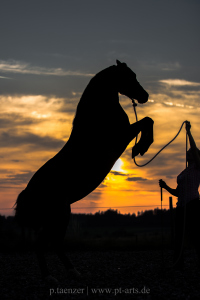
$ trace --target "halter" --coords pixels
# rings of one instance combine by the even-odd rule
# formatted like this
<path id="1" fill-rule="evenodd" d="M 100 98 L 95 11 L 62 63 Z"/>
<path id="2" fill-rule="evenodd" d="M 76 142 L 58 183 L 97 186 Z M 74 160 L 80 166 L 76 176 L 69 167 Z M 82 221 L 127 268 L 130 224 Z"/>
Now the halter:
<path id="1" fill-rule="evenodd" d="M 132 103 L 135 115 L 136 119 L 136 123 L 138 121 L 136 109 L 137 103 L 134 102 L 136 101 L 132 98 L 130 98 L 132 101 Z"/>

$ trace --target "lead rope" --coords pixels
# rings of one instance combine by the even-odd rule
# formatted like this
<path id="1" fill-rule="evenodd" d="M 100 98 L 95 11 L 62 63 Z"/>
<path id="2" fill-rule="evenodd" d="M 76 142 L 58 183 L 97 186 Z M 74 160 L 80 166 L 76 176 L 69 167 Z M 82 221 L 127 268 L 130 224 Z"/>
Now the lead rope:
<path id="1" fill-rule="evenodd" d="M 187 194 L 187 153 L 188 143 L 187 130 L 186 132 L 186 171 L 185 182 L 186 190 L 184 202 L 185 202 L 184 209 L 183 228 L 182 238 L 182 242 L 180 251 L 178 259 L 176 260 L 170 268 L 172 268 L 177 265 L 181 257 L 183 250 L 184 242 L 185 230 L 186 216 L 186 212 Z M 155 159 L 160 152 L 161 152 L 169 145 L 175 140 L 181 131 L 183 126 L 186 121 L 184 121 L 181 126 L 178 132 L 175 137 L 160 150 L 147 162 L 141 165 L 137 164 L 134 156 L 133 160 L 134 159 L 135 166 L 141 167 L 145 166 L 150 163 L 153 159 Z M 135 103 L 134 99 L 131 99 L 133 104 L 134 111 L 136 119 L 136 122 L 138 122 L 137 114 L 136 109 L 137 104 Z M 163 260 L 163 227 L 162 229 L 162 262 Z M 163 198 L 162 191 L 162 187 L 161 190 L 161 215 L 162 213 L 162 202 Z M 136 144 L 138 135 L 136 135 L 135 146 Z M 161 228 L 163 224 L 162 223 L 162 215 L 161 218 Z"/>
<path id="2" fill-rule="evenodd" d="M 181 131 L 183 126 L 186 121 L 184 121 L 181 126 L 178 132 L 175 137 L 162 148 L 147 162 L 141 165 L 139 165 L 136 161 L 135 157 L 133 158 L 135 165 L 139 167 L 143 167 L 150 163 L 152 161 L 157 157 L 160 152 L 161 152 L 176 139 Z M 133 104 L 134 111 L 136 120 L 137 123 L 138 121 L 138 119 L 136 109 L 137 104 L 134 101 L 134 99 L 131 99 Z M 138 135 L 136 135 L 135 144 L 136 145 L 138 137 Z"/>

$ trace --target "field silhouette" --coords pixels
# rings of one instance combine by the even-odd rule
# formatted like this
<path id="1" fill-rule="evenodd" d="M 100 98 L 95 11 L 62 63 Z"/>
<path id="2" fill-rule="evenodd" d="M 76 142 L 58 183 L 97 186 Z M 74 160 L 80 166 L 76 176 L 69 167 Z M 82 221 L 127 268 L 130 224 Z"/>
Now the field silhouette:
<path id="1" fill-rule="evenodd" d="M 172 263 L 173 255 L 171 240 L 170 210 L 165 210 L 157 209 L 143 212 L 137 215 L 133 214 L 122 215 L 117 210 L 110 210 L 93 214 L 72 214 L 65 240 L 68 253 L 70 257 L 78 266 L 83 276 L 77 280 L 66 275 L 64 268 L 50 247 L 46 254 L 46 259 L 52 267 L 52 273 L 60 282 L 59 289 L 70 288 L 83 288 L 85 293 L 77 295 L 70 295 L 71 299 L 85 299 L 87 288 L 89 300 L 101 296 L 107 299 L 113 299 L 114 290 L 119 289 L 129 291 L 133 288 L 142 291 L 146 288 L 149 293 L 136 295 L 130 292 L 125 295 L 120 293 L 114 297 L 118 299 L 133 299 L 133 295 L 139 297 L 136 299 L 198 299 L 200 295 L 199 277 L 200 273 L 196 266 L 195 255 L 190 243 L 186 244 L 185 259 L 185 268 L 182 273 L 168 268 Z M 22 300 L 43 299 L 49 299 L 50 288 L 54 286 L 46 286 L 40 279 L 40 272 L 34 252 L 34 232 L 29 229 L 17 227 L 13 217 L 0 216 L 0 242 L 1 246 L 0 257 L 1 266 L 0 271 L 0 289 L 1 299 L 18 299 Z M 70 296 L 62 293 L 58 295 L 51 295 L 51 299 L 65 299 Z M 92 289 L 105 288 L 103 296 L 97 289 L 98 295 L 92 295 Z M 162 254 L 161 215 L 163 219 L 163 259 Z"/>

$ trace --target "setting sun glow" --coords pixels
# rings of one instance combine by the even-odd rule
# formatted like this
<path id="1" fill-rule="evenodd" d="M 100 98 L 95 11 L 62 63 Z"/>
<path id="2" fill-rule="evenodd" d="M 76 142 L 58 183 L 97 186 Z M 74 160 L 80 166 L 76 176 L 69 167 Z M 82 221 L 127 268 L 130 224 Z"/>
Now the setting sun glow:
<path id="1" fill-rule="evenodd" d="M 124 170 L 120 167 L 122 167 L 123 163 L 121 159 L 119 158 L 114 165 L 112 169 L 114 171 L 122 172 Z"/>

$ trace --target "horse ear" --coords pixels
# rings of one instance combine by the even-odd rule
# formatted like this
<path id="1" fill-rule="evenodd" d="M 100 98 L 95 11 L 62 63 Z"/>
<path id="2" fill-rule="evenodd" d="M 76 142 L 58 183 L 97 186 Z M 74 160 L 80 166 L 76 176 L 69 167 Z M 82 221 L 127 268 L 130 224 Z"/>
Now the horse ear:
<path id="1" fill-rule="evenodd" d="M 118 60 L 116 60 L 117 64 L 118 65 L 123 64 Z"/>

